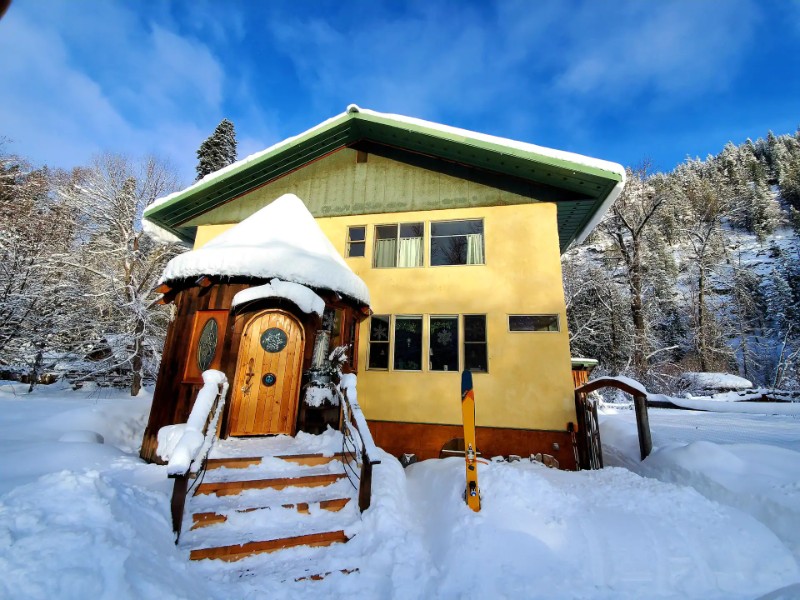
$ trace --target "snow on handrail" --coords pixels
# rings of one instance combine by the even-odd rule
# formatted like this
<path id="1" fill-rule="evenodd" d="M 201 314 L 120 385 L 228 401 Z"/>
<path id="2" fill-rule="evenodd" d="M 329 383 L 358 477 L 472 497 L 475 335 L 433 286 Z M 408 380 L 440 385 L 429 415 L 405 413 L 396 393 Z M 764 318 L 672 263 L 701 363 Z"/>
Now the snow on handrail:
<path id="1" fill-rule="evenodd" d="M 339 387 L 350 409 L 353 420 L 362 440 L 362 449 L 367 460 L 372 464 L 378 464 L 381 462 L 376 459 L 378 452 L 367 423 L 357 399 L 356 378 L 356 374 L 342 374 Z"/>
<path id="2" fill-rule="evenodd" d="M 161 428 L 158 433 L 158 455 L 168 461 L 168 472 L 169 476 L 185 475 L 190 471 L 195 472 L 199 470 L 201 459 L 210 448 L 229 387 L 227 377 L 221 371 L 207 370 L 202 375 L 204 384 L 198 394 L 189 417 L 186 423 L 166 426 Z"/>

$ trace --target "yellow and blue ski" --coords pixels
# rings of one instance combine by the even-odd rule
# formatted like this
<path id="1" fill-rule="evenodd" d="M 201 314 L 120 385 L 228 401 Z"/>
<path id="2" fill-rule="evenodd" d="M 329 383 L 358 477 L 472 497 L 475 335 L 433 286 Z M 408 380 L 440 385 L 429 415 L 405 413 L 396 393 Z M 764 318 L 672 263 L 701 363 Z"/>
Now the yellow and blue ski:
<path id="1" fill-rule="evenodd" d="M 466 502 L 473 511 L 480 511 L 480 491 L 478 485 L 478 479 L 476 449 L 475 416 L 475 402 L 472 378 L 472 374 L 468 369 L 462 372 L 461 396 L 466 469 Z"/>

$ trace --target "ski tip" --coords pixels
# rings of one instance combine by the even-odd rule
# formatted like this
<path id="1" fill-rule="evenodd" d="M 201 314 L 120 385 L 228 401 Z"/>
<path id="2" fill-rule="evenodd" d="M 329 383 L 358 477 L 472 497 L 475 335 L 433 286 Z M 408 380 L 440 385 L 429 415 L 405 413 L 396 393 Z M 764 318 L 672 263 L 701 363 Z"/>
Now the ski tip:
<path id="1" fill-rule="evenodd" d="M 461 390 L 462 396 L 469 391 L 473 389 L 472 375 L 470 370 L 464 370 L 462 373 L 462 379 Z"/>

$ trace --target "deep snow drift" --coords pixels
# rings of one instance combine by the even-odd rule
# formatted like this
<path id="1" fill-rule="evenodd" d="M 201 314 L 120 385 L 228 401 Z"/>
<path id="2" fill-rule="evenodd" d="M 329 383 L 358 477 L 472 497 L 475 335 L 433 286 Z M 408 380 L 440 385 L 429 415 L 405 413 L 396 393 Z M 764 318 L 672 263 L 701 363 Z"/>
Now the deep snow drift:
<path id="1" fill-rule="evenodd" d="M 463 502 L 463 462 L 458 458 L 422 462 L 404 471 L 396 460 L 385 454 L 375 470 L 373 505 L 349 531 L 357 535 L 348 543 L 325 548 L 301 548 L 270 555 L 255 556 L 236 563 L 188 562 L 188 552 L 173 544 L 169 515 L 170 484 L 164 467 L 143 464 L 136 455 L 150 402 L 145 398 L 40 388 L 31 397 L 21 393 L 25 386 L 0 383 L 0 448 L 4 457 L 0 467 L 0 598 L 296 598 L 300 597 L 429 598 L 478 597 L 579 598 L 752 598 L 800 581 L 797 556 L 792 554 L 792 540 L 780 539 L 756 514 L 708 499 L 694 488 L 646 478 L 621 468 L 579 473 L 558 472 L 527 461 L 479 465 L 484 510 L 473 514 Z M 322 581 L 294 581 L 305 573 L 333 571 Z M 707 468 L 689 449 L 680 463 Z M 651 469 L 659 476 L 670 471 L 653 460 Z M 625 425 L 625 415 L 609 417 Z M 763 477 L 779 478 L 779 469 Z M 338 570 L 359 568 L 347 576 Z M 786 487 L 798 490 L 797 478 Z M 759 454 L 765 462 L 776 458 Z"/>

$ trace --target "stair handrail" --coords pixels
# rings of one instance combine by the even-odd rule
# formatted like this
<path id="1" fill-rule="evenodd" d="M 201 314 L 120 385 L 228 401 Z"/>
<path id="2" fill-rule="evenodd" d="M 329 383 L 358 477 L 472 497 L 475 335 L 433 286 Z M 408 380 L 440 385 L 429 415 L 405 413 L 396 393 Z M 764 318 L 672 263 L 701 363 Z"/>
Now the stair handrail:
<path id="1" fill-rule="evenodd" d="M 367 510 L 371 503 L 372 468 L 381 462 L 378 458 L 378 452 L 365 417 L 357 399 L 356 384 L 356 376 L 352 374 L 342 374 L 338 386 L 335 386 L 335 392 L 342 409 L 342 424 L 349 432 L 351 424 L 358 434 L 358 442 L 360 455 L 359 496 L 359 508 L 361 512 Z M 343 435 L 348 436 L 344 430 Z"/>
<path id="2" fill-rule="evenodd" d="M 168 461 L 167 466 L 168 477 L 174 479 L 173 493 L 171 501 L 172 525 L 177 545 L 180 534 L 189 480 L 202 470 L 209 452 L 218 432 L 218 426 L 229 387 L 227 377 L 220 371 L 208 370 L 202 373 L 204 384 L 198 394 L 186 423 L 162 427 L 157 435 L 159 443 L 157 453 Z"/>

